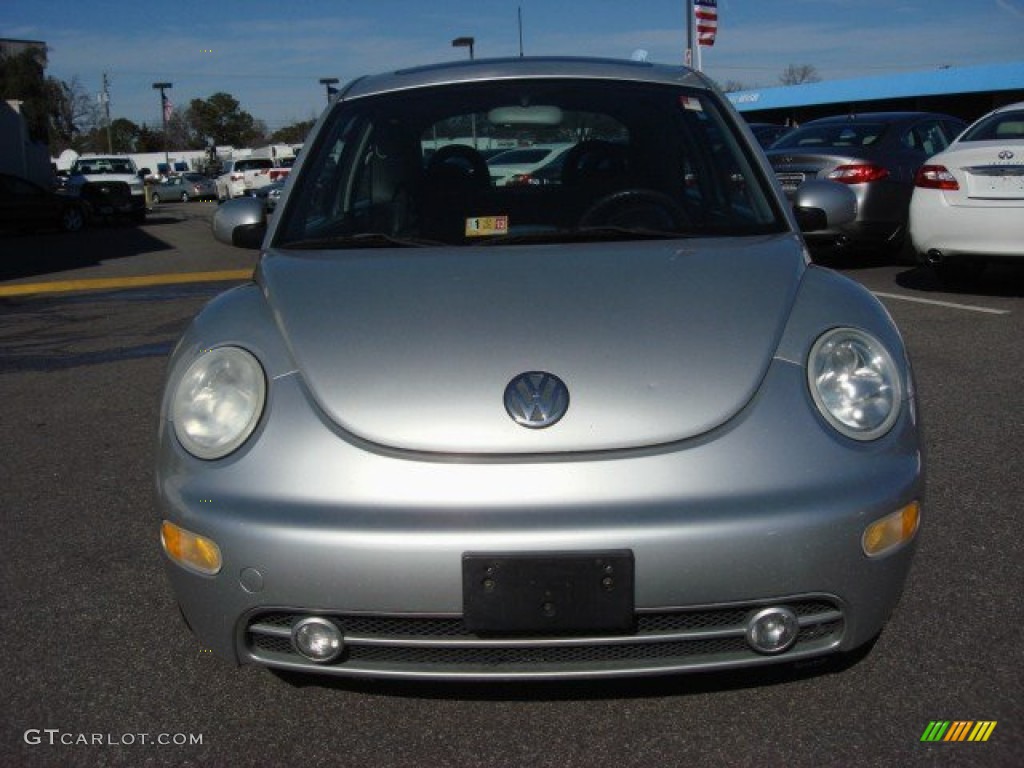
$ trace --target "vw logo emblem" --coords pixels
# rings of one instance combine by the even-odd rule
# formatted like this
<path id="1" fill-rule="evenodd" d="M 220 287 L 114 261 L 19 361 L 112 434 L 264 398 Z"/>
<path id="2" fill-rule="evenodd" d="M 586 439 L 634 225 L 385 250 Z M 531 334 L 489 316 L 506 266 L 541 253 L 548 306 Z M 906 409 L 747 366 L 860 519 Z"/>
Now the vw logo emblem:
<path id="1" fill-rule="evenodd" d="M 1014 158 L 1014 152 L 1007 150 L 999 152 L 998 157 L 1003 160 L 1008 160 Z"/>
<path id="2" fill-rule="evenodd" d="M 505 388 L 504 403 L 507 413 L 520 425 L 529 428 L 543 428 L 553 425 L 565 415 L 569 404 L 569 394 L 566 385 L 557 377 L 550 373 L 534 371 L 521 374 L 512 379 Z"/>

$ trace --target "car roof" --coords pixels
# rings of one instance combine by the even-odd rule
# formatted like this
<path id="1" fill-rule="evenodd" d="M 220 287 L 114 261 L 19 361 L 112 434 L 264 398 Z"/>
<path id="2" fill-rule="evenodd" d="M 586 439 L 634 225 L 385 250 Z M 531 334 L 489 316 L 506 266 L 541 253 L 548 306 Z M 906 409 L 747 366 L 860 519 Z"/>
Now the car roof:
<path id="1" fill-rule="evenodd" d="M 340 99 L 345 100 L 394 91 L 446 84 L 529 78 L 535 79 L 552 78 L 610 79 L 648 82 L 656 84 L 683 85 L 706 89 L 712 88 L 709 80 L 686 67 L 613 59 L 561 57 L 519 57 L 508 58 L 465 60 L 400 70 L 360 78 L 349 83 L 341 92 Z"/>
<path id="2" fill-rule="evenodd" d="M 960 121 L 960 119 L 947 114 L 916 111 L 892 111 L 888 112 L 871 112 L 837 115 L 816 119 L 802 123 L 800 127 L 819 125 L 864 122 L 884 122 L 888 123 L 913 120 L 930 117 Z"/>
<path id="3" fill-rule="evenodd" d="M 1024 101 L 1012 103 L 1001 106 L 993 110 L 988 114 L 995 114 L 1007 111 L 1013 111 L 1017 110 L 1024 109 Z"/>

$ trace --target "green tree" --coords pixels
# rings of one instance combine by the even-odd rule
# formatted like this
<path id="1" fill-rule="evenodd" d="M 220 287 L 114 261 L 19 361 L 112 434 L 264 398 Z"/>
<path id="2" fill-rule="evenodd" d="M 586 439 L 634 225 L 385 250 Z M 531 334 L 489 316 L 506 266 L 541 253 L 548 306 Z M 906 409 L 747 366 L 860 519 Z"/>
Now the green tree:
<path id="1" fill-rule="evenodd" d="M 132 121 L 125 118 L 119 118 L 112 120 L 110 128 L 112 148 L 115 153 L 128 153 L 135 152 L 138 144 L 140 128 Z"/>
<path id="2" fill-rule="evenodd" d="M 135 151 L 141 153 L 159 152 L 164 150 L 164 146 L 163 134 L 160 127 L 151 130 L 147 125 L 143 124 L 139 128 L 136 140 Z"/>
<path id="3" fill-rule="evenodd" d="M 295 144 L 304 142 L 308 134 L 315 122 L 315 118 L 311 119 L 280 128 L 269 137 L 269 143 L 280 143 Z"/>
<path id="4" fill-rule="evenodd" d="M 19 53 L 0 57 L 0 99 L 21 101 L 21 113 L 25 120 L 30 138 L 35 141 L 46 142 L 49 138 L 49 127 L 47 119 L 48 107 L 48 95 L 45 74 L 46 51 L 41 47 L 31 47 Z"/>
<path id="5" fill-rule="evenodd" d="M 46 51 L 42 46 L 28 48 L 17 54 L 0 57 L 0 98 L 22 101 L 21 112 L 25 120 L 30 138 L 35 141 L 49 144 L 51 152 L 56 154 L 68 148 L 79 149 L 89 141 L 89 134 L 100 124 L 98 108 L 77 77 L 68 82 L 45 76 Z"/>
<path id="6" fill-rule="evenodd" d="M 238 101 L 228 94 L 220 92 L 213 94 L 208 100 L 194 99 L 190 102 L 186 116 L 186 120 L 194 137 L 204 145 L 207 138 L 219 145 L 229 145 L 237 147 L 250 146 L 265 142 L 266 126 L 260 121 L 255 120 L 252 115 L 241 109 Z"/>

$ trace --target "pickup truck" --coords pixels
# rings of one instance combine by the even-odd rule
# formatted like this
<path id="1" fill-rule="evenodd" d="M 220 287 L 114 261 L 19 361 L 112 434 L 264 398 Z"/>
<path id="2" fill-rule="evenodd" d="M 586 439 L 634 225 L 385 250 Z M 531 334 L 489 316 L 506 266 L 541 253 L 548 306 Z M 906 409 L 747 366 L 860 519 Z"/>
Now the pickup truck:
<path id="1" fill-rule="evenodd" d="M 81 199 L 90 217 L 104 217 L 116 215 L 126 215 L 136 223 L 144 223 L 146 215 L 144 182 L 131 157 L 111 155 L 107 156 L 84 156 L 77 159 L 71 169 L 66 187 L 67 193 Z"/>
<path id="2" fill-rule="evenodd" d="M 274 161 L 269 158 L 245 158 L 225 161 L 220 175 L 216 178 L 217 198 L 221 200 L 244 196 L 247 190 L 257 189 L 275 181 L 284 180 L 290 172 L 291 168 L 275 166 Z"/>

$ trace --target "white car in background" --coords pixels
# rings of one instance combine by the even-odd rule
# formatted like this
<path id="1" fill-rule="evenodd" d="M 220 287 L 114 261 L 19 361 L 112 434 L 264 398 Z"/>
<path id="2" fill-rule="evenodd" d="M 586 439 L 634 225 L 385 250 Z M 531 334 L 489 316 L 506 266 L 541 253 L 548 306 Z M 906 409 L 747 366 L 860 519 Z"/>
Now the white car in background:
<path id="1" fill-rule="evenodd" d="M 487 160 L 492 182 L 495 186 L 505 186 L 512 178 L 524 176 L 554 160 L 573 146 L 572 144 L 557 144 L 555 145 L 535 145 L 510 149 L 493 156 Z"/>
<path id="2" fill-rule="evenodd" d="M 997 260 L 1024 260 L 1024 101 L 999 108 L 976 121 L 944 151 L 932 157 L 917 172 L 909 216 L 909 230 L 915 249 L 921 260 L 930 265 L 941 282 L 952 286 L 978 277 L 987 262 Z"/>
<path id="3" fill-rule="evenodd" d="M 277 166 L 271 158 L 242 158 L 244 159 L 226 161 L 222 166 L 221 173 L 216 179 L 217 199 L 224 200 L 244 196 L 251 190 L 256 190 L 275 181 L 282 180 L 290 173 L 290 167 Z"/>

